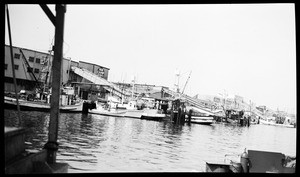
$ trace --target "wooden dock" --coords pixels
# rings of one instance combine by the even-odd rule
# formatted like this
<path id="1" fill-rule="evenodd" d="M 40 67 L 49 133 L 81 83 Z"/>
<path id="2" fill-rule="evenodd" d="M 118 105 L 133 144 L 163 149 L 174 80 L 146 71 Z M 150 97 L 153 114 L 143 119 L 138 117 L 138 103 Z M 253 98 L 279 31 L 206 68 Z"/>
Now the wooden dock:
<path id="1" fill-rule="evenodd" d="M 28 130 L 23 128 L 9 127 L 5 127 L 5 174 L 18 174 L 41 173 L 67 173 L 68 169 L 68 163 L 59 163 L 49 164 L 46 162 L 47 158 L 47 150 L 42 150 L 36 153 L 29 153 L 25 151 L 25 135 Z"/>

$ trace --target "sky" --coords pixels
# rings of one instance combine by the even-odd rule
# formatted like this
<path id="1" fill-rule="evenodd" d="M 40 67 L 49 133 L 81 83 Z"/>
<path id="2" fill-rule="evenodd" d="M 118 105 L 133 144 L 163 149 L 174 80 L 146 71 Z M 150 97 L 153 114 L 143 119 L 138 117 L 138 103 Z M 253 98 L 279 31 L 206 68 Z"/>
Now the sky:
<path id="1" fill-rule="evenodd" d="M 254 102 L 257 106 L 264 105 L 274 110 L 278 109 L 292 113 L 296 113 L 296 56 L 295 21 L 295 7 L 293 3 L 277 4 L 206 4 L 152 5 L 67 5 L 64 30 L 64 57 L 77 61 L 86 61 L 110 68 L 108 81 L 130 83 L 134 76 L 136 83 L 158 85 L 173 88 L 176 81 L 175 72 L 179 71 L 179 86 L 181 91 L 187 81 L 184 92 L 190 96 L 210 94 L 215 95 L 225 92 L 230 95 L 238 95 Z M 12 42 L 14 46 L 47 52 L 54 43 L 54 27 L 39 5 L 32 4 L 21 5 L 8 5 L 9 11 L 12 35 Z M 9 44 L 6 24 L 5 29 L 5 44 Z M 55 5 L 48 6 L 55 16 Z"/>

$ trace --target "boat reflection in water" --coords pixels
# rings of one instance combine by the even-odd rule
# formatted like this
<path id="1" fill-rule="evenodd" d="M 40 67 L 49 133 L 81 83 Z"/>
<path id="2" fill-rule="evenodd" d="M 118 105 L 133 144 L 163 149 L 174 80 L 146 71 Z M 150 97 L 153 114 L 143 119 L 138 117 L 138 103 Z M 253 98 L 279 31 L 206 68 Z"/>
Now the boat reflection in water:
<path id="1" fill-rule="evenodd" d="M 286 155 L 296 156 L 296 129 L 271 126 L 259 124 L 248 127 L 244 127 L 222 124 L 213 124 L 210 126 L 198 124 L 189 124 L 180 125 L 167 121 L 155 121 L 122 117 L 115 117 L 92 114 L 85 115 L 81 114 L 73 114 L 61 113 L 59 121 L 59 133 L 58 131 L 59 148 L 57 154 L 57 161 L 67 163 L 70 165 L 68 173 L 105 172 L 206 172 L 206 162 L 217 161 L 223 160 L 226 154 L 241 154 L 244 150 L 244 148 L 275 152 L 280 152 Z M 26 144 L 26 149 L 37 150 L 42 149 L 47 140 L 49 117 L 50 113 L 31 111 L 32 112 L 21 111 L 23 123 L 24 127 L 31 127 L 25 138 Z M 17 121 L 16 116 L 17 112 L 13 110 L 4 110 L 5 126 L 14 126 Z"/>

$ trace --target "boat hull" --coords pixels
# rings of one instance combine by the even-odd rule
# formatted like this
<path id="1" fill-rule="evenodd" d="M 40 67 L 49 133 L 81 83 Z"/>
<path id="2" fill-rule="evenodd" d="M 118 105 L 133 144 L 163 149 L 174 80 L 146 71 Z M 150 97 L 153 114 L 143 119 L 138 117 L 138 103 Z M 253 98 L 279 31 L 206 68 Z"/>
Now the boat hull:
<path id="1" fill-rule="evenodd" d="M 88 111 L 90 112 L 88 113 L 95 114 L 106 116 L 120 117 L 124 117 L 124 114 L 127 112 L 123 110 L 122 111 L 118 111 L 114 110 L 113 111 L 101 110 L 95 110 L 93 109 Z"/>
<path id="2" fill-rule="evenodd" d="M 165 117 L 166 119 L 166 114 L 163 114 L 156 109 L 145 109 L 143 114 L 141 115 L 141 119 L 152 120 L 156 121 L 160 121 L 164 119 Z"/>
<path id="3" fill-rule="evenodd" d="M 213 117 L 209 116 L 205 117 L 206 116 L 192 116 L 191 119 L 191 123 L 200 124 L 207 125 L 211 125 L 214 121 Z"/>
<path id="4" fill-rule="evenodd" d="M 269 125 L 282 127 L 291 128 L 295 128 L 295 126 L 294 125 L 284 124 L 279 124 L 272 122 L 271 122 L 264 120 L 260 119 L 259 122 L 260 124 Z"/>
<path id="5" fill-rule="evenodd" d="M 124 117 L 131 118 L 136 118 L 140 119 L 142 115 L 144 112 L 143 110 L 127 110 L 127 111 L 124 115 Z"/>
<path id="6" fill-rule="evenodd" d="M 141 119 L 152 120 L 159 121 L 163 120 L 166 116 L 164 114 L 162 115 L 143 115 L 142 114 Z"/>
<path id="7" fill-rule="evenodd" d="M 41 102 L 28 101 L 20 100 L 19 102 L 19 106 L 21 111 L 37 111 L 46 112 L 50 112 L 50 104 Z M 69 105 L 61 106 L 60 108 L 60 112 L 67 113 L 71 113 L 82 112 L 82 106 L 81 104 L 79 105 Z M 5 100 L 4 103 L 4 108 L 9 109 L 17 109 L 17 104 L 15 101 L 11 100 Z"/>

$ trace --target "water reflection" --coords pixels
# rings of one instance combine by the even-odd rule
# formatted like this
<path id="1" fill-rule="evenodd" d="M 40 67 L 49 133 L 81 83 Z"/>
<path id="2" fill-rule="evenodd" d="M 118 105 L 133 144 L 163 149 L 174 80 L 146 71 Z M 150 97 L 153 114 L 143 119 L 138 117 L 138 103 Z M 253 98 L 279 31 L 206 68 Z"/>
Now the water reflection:
<path id="1" fill-rule="evenodd" d="M 187 125 L 176 125 L 169 122 L 159 122 L 139 119 L 111 117 L 96 115 L 69 114 L 61 113 L 59 121 L 59 131 L 58 135 L 59 147 L 57 155 L 57 160 L 61 162 L 65 162 L 70 165 L 69 172 L 108 172 L 112 171 L 131 172 L 160 172 L 201 171 L 205 171 L 205 161 L 223 161 L 226 154 L 239 154 L 243 152 L 244 148 L 280 152 L 290 155 L 296 155 L 296 129 L 259 125 L 255 125 L 248 127 L 243 127 L 220 124 L 216 124 L 209 126 L 195 124 Z M 33 112 L 22 112 L 22 122 L 24 126 L 30 128 L 29 133 L 25 136 L 27 149 L 33 149 L 40 150 L 47 141 L 49 117 L 49 113 Z M 17 122 L 16 111 L 5 111 L 5 126 L 15 126 Z"/>

